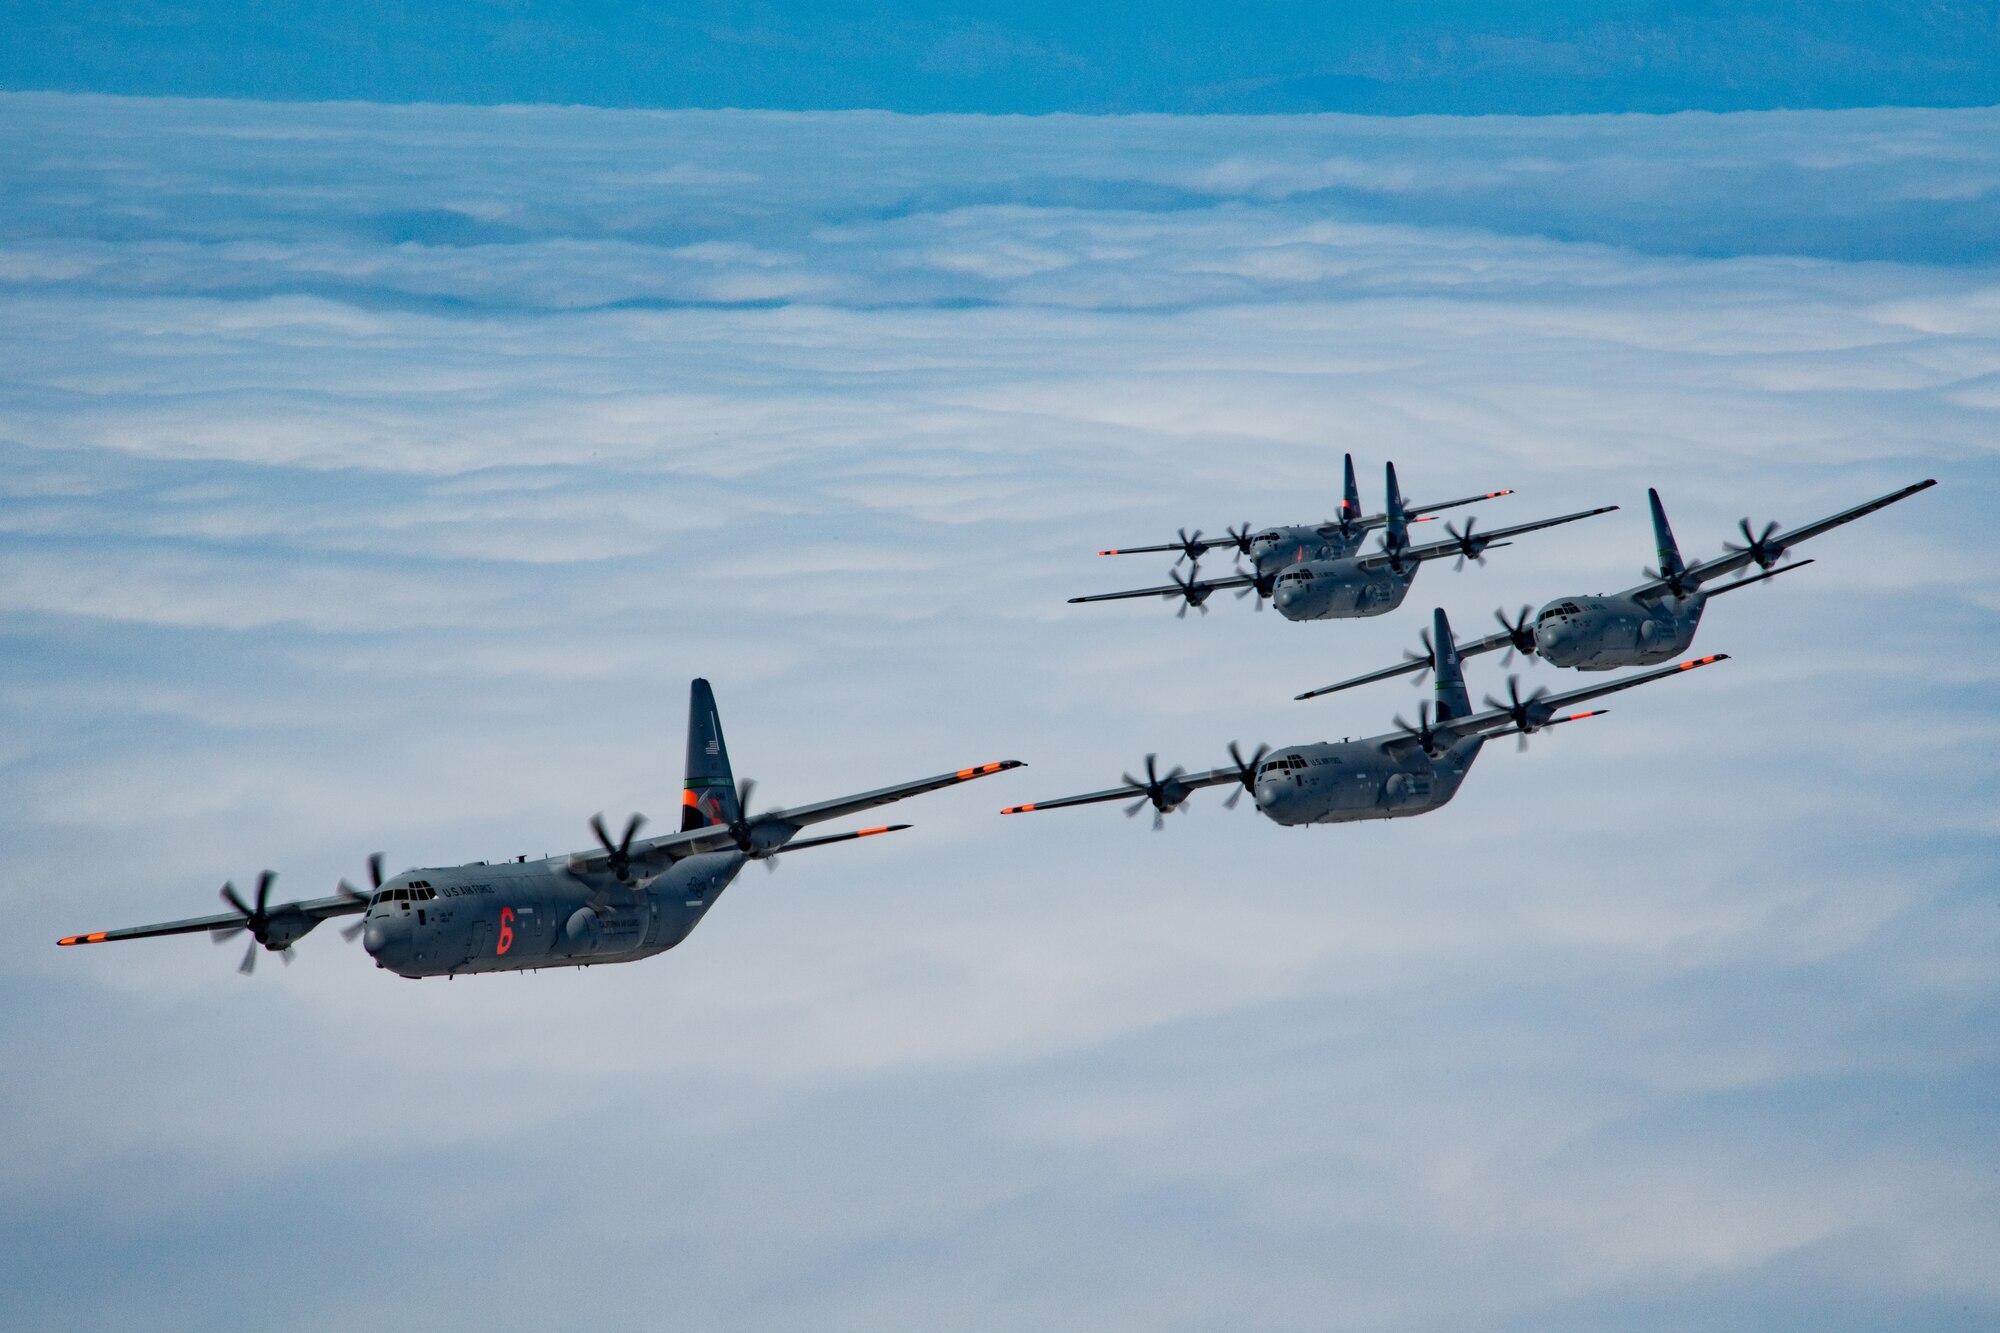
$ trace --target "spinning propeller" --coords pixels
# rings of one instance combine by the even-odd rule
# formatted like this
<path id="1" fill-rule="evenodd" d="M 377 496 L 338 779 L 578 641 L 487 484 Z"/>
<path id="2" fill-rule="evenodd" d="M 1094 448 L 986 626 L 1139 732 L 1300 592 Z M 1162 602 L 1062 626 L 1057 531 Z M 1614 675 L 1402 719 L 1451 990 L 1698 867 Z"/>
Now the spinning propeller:
<path id="1" fill-rule="evenodd" d="M 1256 773 L 1271 747 L 1261 743 L 1247 760 L 1241 754 L 1236 742 L 1232 741 L 1228 748 L 1236 774 L 1237 788 L 1231 792 L 1224 802 L 1225 808 L 1234 808 L 1244 792 L 1253 790 Z"/>
<path id="2" fill-rule="evenodd" d="M 1177 529 L 1177 543 L 1181 552 L 1176 558 L 1175 565 L 1184 559 L 1197 563 L 1200 558 L 1209 548 L 1209 543 L 1201 542 L 1201 530 L 1197 528 L 1191 536 L 1185 528 Z"/>
<path id="3" fill-rule="evenodd" d="M 755 816 L 748 815 L 749 803 L 757 785 L 754 779 L 746 778 L 739 781 L 736 796 L 737 817 L 729 822 L 728 831 L 740 851 L 747 857 L 762 860 L 768 873 L 775 873 L 777 867 L 776 848 L 759 849 L 755 835 L 757 826 L 782 812 L 775 809 Z"/>
<path id="4" fill-rule="evenodd" d="M 1230 540 L 1230 544 L 1234 545 L 1240 556 L 1249 556 L 1252 539 L 1252 532 L 1251 525 L 1246 521 L 1239 529 L 1227 526 L 1225 530 Z"/>
<path id="5" fill-rule="evenodd" d="M 1157 773 L 1155 753 L 1145 755 L 1146 782 L 1142 782 L 1128 773 L 1120 774 L 1124 781 L 1140 798 L 1124 810 L 1128 817 L 1134 817 L 1148 802 L 1154 806 L 1153 830 L 1159 832 L 1164 826 L 1163 813 L 1180 807 L 1192 790 L 1177 781 L 1186 771 L 1182 766 L 1175 766 L 1163 777 Z"/>
<path id="6" fill-rule="evenodd" d="M 1504 704 L 1489 695 L 1483 699 L 1484 706 L 1490 709 L 1503 710 L 1510 716 L 1519 734 L 1517 750 L 1527 750 L 1529 733 L 1540 729 L 1547 722 L 1548 710 L 1539 703 L 1549 692 L 1546 686 L 1539 687 L 1524 700 L 1519 693 L 1519 675 L 1509 675 L 1508 680 L 1508 701 Z"/>
<path id="7" fill-rule="evenodd" d="M 630 847 L 638 831 L 647 821 L 643 815 L 635 813 L 630 818 L 621 839 L 613 844 L 600 813 L 592 816 L 590 822 L 591 829 L 605 850 L 611 871 L 620 883 L 630 884 Z"/>
<path id="8" fill-rule="evenodd" d="M 1495 618 L 1508 636 L 1509 648 L 1502 661 L 1502 666 L 1511 665 L 1517 653 L 1532 656 L 1536 653 L 1536 633 L 1529 621 L 1534 609 L 1524 604 L 1515 620 L 1510 621 L 1502 610 L 1495 609 Z"/>
<path id="9" fill-rule="evenodd" d="M 1436 651 L 1430 630 L 1427 628 L 1420 631 L 1419 637 L 1424 650 L 1421 654 L 1406 649 L 1403 654 L 1405 661 L 1422 663 L 1412 675 L 1411 682 L 1412 686 L 1420 686 L 1425 678 L 1436 667 Z"/>
<path id="10" fill-rule="evenodd" d="M 1688 578 L 1684 569 L 1670 574 L 1664 574 L 1652 566 L 1642 566 L 1641 573 L 1646 579 L 1665 583 L 1669 592 L 1675 597 L 1684 599 L 1701 590 L 1699 582 Z"/>
<path id="11" fill-rule="evenodd" d="M 372 899 L 372 893 L 362 893 L 343 878 L 337 885 L 337 890 L 340 895 L 359 904 L 363 909 L 363 916 L 341 931 L 342 938 L 350 943 L 362 933 L 366 926 L 365 911 Z M 379 891 L 383 882 L 383 856 L 380 852 L 369 855 L 368 864 L 372 890 Z"/>
<path id="12" fill-rule="evenodd" d="M 1455 563 L 1454 570 L 1462 571 L 1467 558 L 1484 567 L 1485 561 L 1483 555 L 1488 539 L 1477 538 L 1473 532 L 1477 517 L 1469 516 L 1462 534 L 1449 520 L 1444 523 L 1446 531 L 1459 550 L 1459 555 Z"/>
<path id="13" fill-rule="evenodd" d="M 1238 563 L 1233 571 L 1237 577 L 1251 580 L 1249 585 L 1236 592 L 1236 598 L 1240 600 L 1254 592 L 1257 598 L 1254 610 L 1259 611 L 1263 610 L 1264 602 L 1273 595 L 1277 574 L 1265 574 L 1248 572 Z"/>
<path id="14" fill-rule="evenodd" d="M 1426 701 L 1419 704 L 1419 723 L 1414 727 L 1398 714 L 1392 721 L 1402 731 L 1417 741 L 1426 754 L 1434 757 L 1438 752 L 1434 745 L 1439 735 L 1431 726 L 1430 704 Z"/>
<path id="15" fill-rule="evenodd" d="M 254 971 L 258 948 L 266 945 L 270 935 L 271 918 L 266 909 L 270 888 L 276 877 L 274 872 L 266 870 L 260 874 L 254 897 L 254 908 L 244 902 L 235 889 L 232 882 L 226 882 L 219 892 L 223 901 L 241 916 L 243 924 L 213 932 L 213 939 L 219 944 L 247 931 L 253 938 L 238 968 L 239 973 L 250 976 Z M 288 965 L 292 960 L 292 948 L 288 945 L 279 952 Z"/>
<path id="16" fill-rule="evenodd" d="M 1199 576 L 1198 557 L 1191 565 L 1188 576 L 1184 579 L 1176 572 L 1170 572 L 1170 579 L 1179 589 L 1183 603 L 1176 612 L 1176 618 L 1184 618 L 1187 610 L 1191 606 L 1197 608 L 1206 616 L 1208 609 L 1205 604 L 1212 589 L 1196 587 Z"/>
<path id="17" fill-rule="evenodd" d="M 1768 570 L 1782 558 L 1786 549 L 1782 544 L 1773 544 L 1771 539 L 1781 526 L 1774 520 L 1765 526 L 1761 534 L 1753 537 L 1749 518 L 1745 517 L 1739 521 L 1739 528 L 1744 538 L 1744 544 L 1724 543 L 1726 549 L 1732 552 L 1745 553 L 1764 570 Z"/>

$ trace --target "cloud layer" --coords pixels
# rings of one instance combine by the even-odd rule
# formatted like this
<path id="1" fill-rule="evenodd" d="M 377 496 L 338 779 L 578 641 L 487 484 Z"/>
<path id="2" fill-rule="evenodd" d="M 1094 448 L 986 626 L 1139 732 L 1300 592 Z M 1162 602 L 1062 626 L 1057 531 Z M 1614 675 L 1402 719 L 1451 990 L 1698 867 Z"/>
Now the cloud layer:
<path id="1" fill-rule="evenodd" d="M 2000 405 L 1992 112 L 1528 122 L 928 119 L 226 105 L 0 98 L 17 187 L 0 207 L 0 588 L 5 1034 L 19 1076 L 0 1086 L 0 1301 L 18 1326 L 540 1326 L 1209 1328 L 1630 1327 L 1986 1327 L 1999 1309 L 1996 1105 L 1993 446 Z M 1489 521 L 1616 501 L 1624 510 L 1422 578 L 1411 600 L 1476 625 L 1495 607 L 1626 584 L 1650 556 L 1643 488 L 1660 486 L 1688 550 L 1714 551 L 1743 513 L 1799 521 L 1930 474 L 1938 489 L 1817 544 L 1815 571 L 1717 603 L 1699 643 L 1734 662 L 1618 699 L 1611 716 L 1486 758 L 1448 811 L 1394 826 L 1288 832 L 1204 798 L 1157 837 L 1105 810 L 999 821 L 999 804 L 1099 785 L 1149 752 L 1206 766 L 1227 744 L 1370 733 L 1413 697 L 1398 686 L 1301 706 L 1292 693 L 1397 655 L 1415 619 L 1298 627 L 1231 601 L 1204 618 L 1062 601 L 1160 572 L 1097 547 L 1330 512 L 1343 448 L 1423 497 L 1512 485 Z M 380 846 L 397 866 L 569 849 L 592 811 L 671 808 L 689 676 L 715 680 L 737 766 L 782 803 L 1010 755 L 1030 770 L 910 805 L 917 831 L 751 875 L 682 950 L 645 966 L 413 986 L 322 931 L 249 984 L 199 940 L 56 952 L 56 935 L 201 911 L 225 876 L 318 894 Z"/>

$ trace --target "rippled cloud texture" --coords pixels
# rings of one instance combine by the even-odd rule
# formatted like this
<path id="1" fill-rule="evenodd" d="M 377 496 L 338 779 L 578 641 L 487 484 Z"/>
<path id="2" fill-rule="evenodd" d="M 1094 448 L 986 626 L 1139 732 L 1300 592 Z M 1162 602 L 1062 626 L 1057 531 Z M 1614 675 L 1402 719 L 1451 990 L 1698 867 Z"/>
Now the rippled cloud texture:
<path id="1" fill-rule="evenodd" d="M 1924 112 L 1518 121 L 976 119 L 262 106 L 0 97 L 0 636 L 0 893 L 7 1080 L 0 1082 L 0 1311 L 9 1327 L 1366 1328 L 1989 1328 L 2000 1315 L 2000 896 L 1995 887 L 1995 442 L 2000 439 L 2000 115 Z M 1391 826 L 1285 831 L 1205 794 L 1157 836 L 1109 808 L 1001 821 L 999 805 L 1100 785 L 1150 752 L 1206 767 L 1227 745 L 1370 733 L 1415 700 L 1400 684 L 1299 705 L 1290 694 L 1399 654 L 1430 604 L 1475 627 L 1496 607 L 1627 585 L 1651 555 L 1643 488 L 1660 486 L 1689 552 L 1712 553 L 1743 514 L 1797 522 L 1933 474 L 1939 488 L 1814 544 L 1815 569 L 1715 604 L 1698 644 L 1734 662 L 1615 699 L 1610 717 L 1488 754 L 1447 811 Z M 225 876 L 318 895 L 380 847 L 395 867 L 576 848 L 590 812 L 673 814 L 689 677 L 714 679 L 737 767 L 782 804 L 1005 756 L 1032 768 L 904 806 L 917 830 L 752 872 L 681 950 L 637 966 L 416 984 L 378 973 L 330 928 L 248 981 L 198 938 L 57 952 L 57 935 L 208 911 Z M 1164 565 L 1090 554 L 1197 526 L 1325 518 L 1350 448 L 1375 502 L 1386 457 L 1418 499 L 1511 485 L 1488 523 L 1614 501 L 1625 509 L 1420 578 L 1404 614 L 1364 624 L 1293 625 L 1230 600 L 1180 622 L 1159 606 L 1066 607 L 1064 597 L 1155 578 Z"/>

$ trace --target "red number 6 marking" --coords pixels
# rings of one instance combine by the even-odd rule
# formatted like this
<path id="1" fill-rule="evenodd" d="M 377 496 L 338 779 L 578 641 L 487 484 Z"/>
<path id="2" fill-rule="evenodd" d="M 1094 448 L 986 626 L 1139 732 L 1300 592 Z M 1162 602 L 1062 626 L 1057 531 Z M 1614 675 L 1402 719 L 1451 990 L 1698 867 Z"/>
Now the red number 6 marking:
<path id="1" fill-rule="evenodd" d="M 513 942 L 513 932 L 514 908 L 503 906 L 500 911 L 500 925 L 496 948 L 496 955 L 503 955 L 509 951 Z"/>

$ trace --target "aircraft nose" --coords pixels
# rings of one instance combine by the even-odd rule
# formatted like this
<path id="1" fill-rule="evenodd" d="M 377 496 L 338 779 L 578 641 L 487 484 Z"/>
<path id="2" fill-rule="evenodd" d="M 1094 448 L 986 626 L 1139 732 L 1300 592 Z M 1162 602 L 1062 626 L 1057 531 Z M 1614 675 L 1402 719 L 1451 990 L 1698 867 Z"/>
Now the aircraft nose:
<path id="1" fill-rule="evenodd" d="M 365 927 L 363 937 L 364 947 L 371 956 L 379 956 L 388 943 L 388 934 L 385 923 L 379 919 L 368 921 Z"/>

